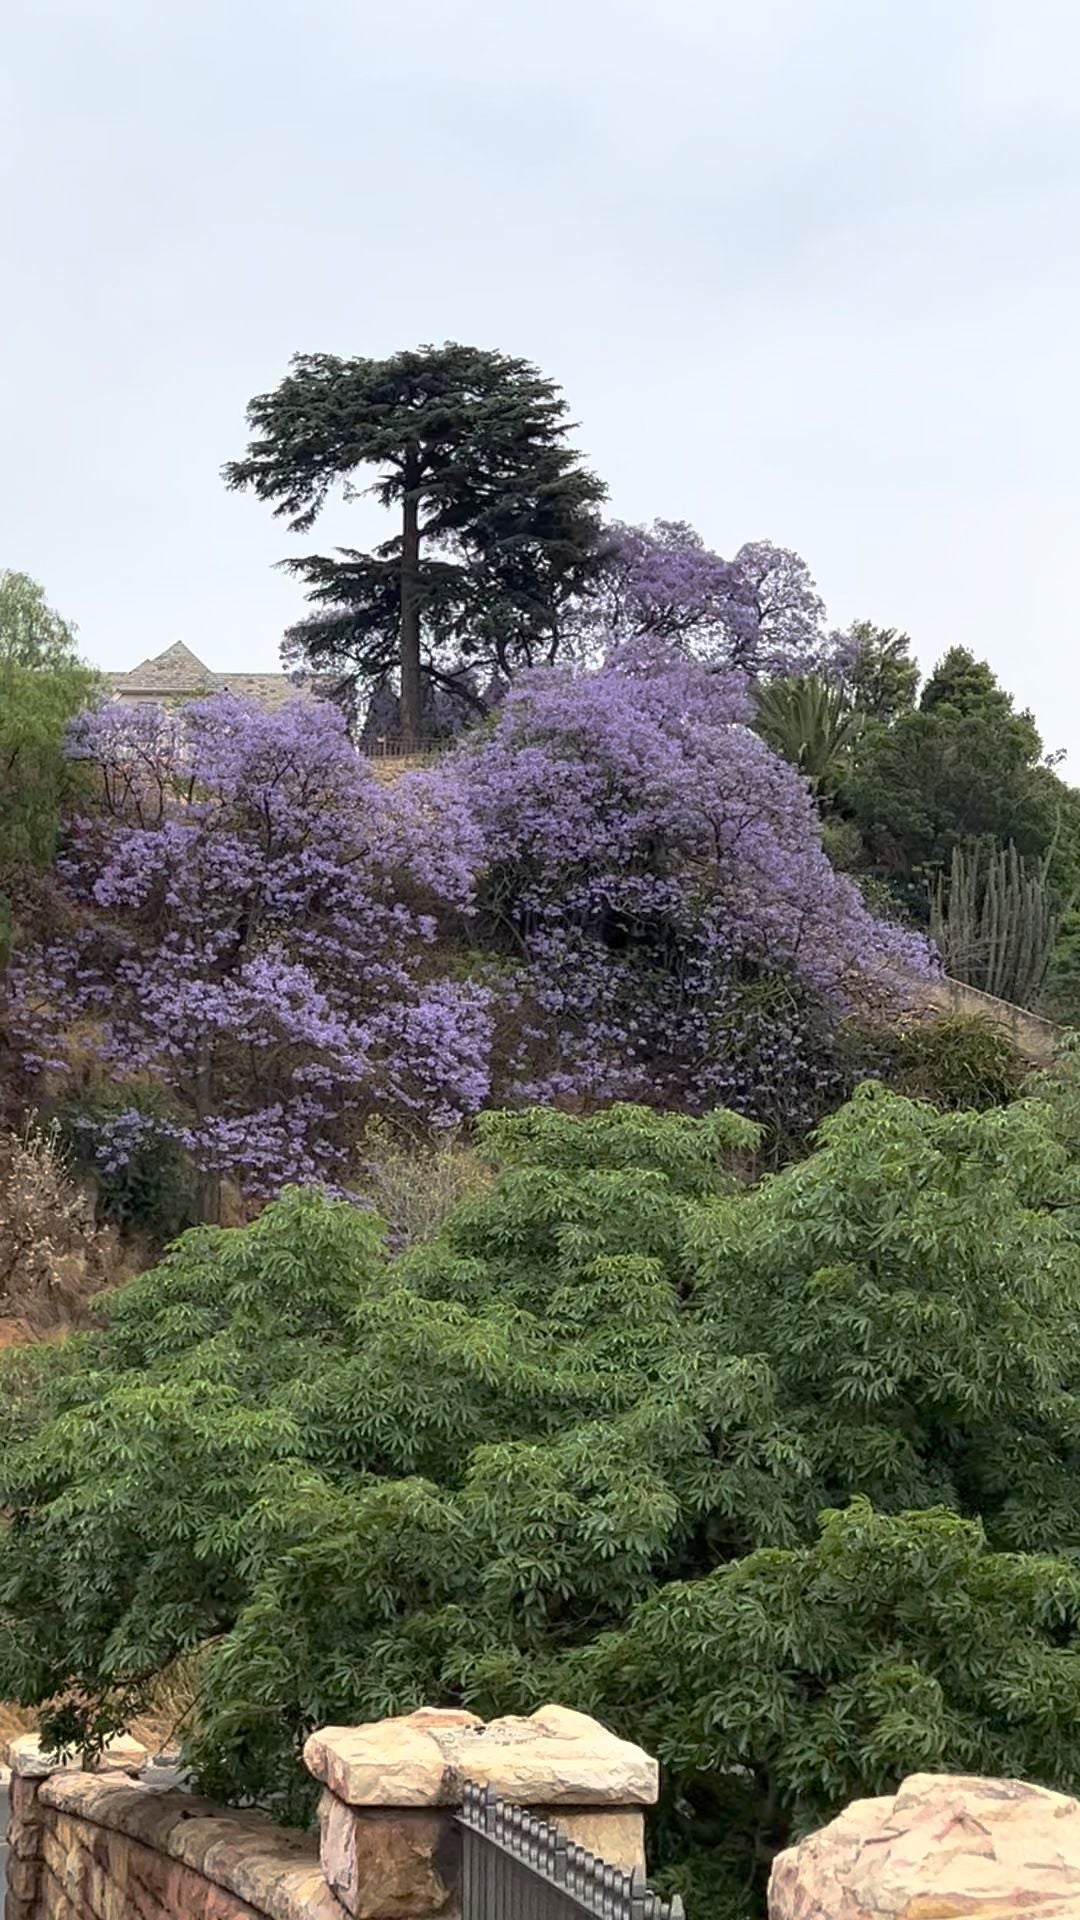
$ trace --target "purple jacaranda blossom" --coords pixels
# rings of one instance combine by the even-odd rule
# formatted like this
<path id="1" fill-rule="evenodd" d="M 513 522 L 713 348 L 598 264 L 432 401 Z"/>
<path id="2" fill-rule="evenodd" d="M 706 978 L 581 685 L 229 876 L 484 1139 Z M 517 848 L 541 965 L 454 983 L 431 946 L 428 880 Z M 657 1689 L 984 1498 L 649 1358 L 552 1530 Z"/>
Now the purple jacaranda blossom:
<path id="1" fill-rule="evenodd" d="M 480 903 L 488 940 L 502 952 L 522 1010 L 503 1066 L 515 1096 L 529 1099 L 634 1098 L 697 1106 L 727 1102 L 752 1112 L 818 1097 L 831 1069 L 821 1063 L 818 1039 L 844 1010 L 856 982 L 887 995 L 906 976 L 933 966 L 926 943 L 872 917 L 852 881 L 834 871 L 822 847 L 817 810 L 804 779 L 750 730 L 747 678 L 687 659 L 678 640 L 639 640 L 616 649 L 603 669 L 586 676 L 562 669 L 530 675 L 511 690 L 490 735 L 454 762 L 484 840 Z"/>
<path id="2" fill-rule="evenodd" d="M 824 605 L 807 567 L 797 554 L 766 541 L 745 543 L 731 560 L 722 559 L 685 522 L 657 520 L 649 528 L 616 523 L 606 530 L 605 563 L 595 587 L 575 610 L 569 632 L 580 656 L 598 660 L 614 647 L 647 638 L 674 642 L 693 657 L 717 666 L 737 667 L 752 678 L 817 671 L 829 653 Z"/>
<path id="3" fill-rule="evenodd" d="M 110 1162 L 151 1125 L 179 1140 L 201 1173 L 228 1174 L 257 1195 L 273 1193 L 286 1181 L 338 1177 L 356 1120 L 373 1109 L 429 1123 L 450 1124 L 482 1103 L 487 1094 L 488 996 L 481 986 L 441 978 L 430 952 L 443 915 L 468 916 L 480 843 L 457 783 L 437 774 L 381 785 L 352 747 L 336 707 L 297 699 L 273 714 L 223 694 L 176 711 L 112 706 L 81 716 L 72 729 L 71 752 L 97 771 L 100 806 L 75 822 L 58 871 L 80 923 L 75 932 L 20 953 L 12 972 L 13 1015 L 31 1054 L 57 1056 L 55 1037 L 77 1019 L 112 1080 L 159 1083 L 169 1097 L 161 1113 L 119 1115 L 102 1150 Z"/>

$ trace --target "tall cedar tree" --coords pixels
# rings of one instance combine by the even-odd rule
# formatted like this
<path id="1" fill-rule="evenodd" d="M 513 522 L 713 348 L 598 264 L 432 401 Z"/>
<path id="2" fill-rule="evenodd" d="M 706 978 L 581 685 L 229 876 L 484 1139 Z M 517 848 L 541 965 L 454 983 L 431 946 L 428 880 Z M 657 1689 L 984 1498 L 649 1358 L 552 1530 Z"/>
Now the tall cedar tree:
<path id="1" fill-rule="evenodd" d="M 313 666 L 345 671 L 368 682 L 399 668 L 403 744 L 414 744 L 421 733 L 424 672 L 435 683 L 460 688 L 463 667 L 481 663 L 503 673 L 556 655 L 560 606 L 588 583 L 598 564 L 597 506 L 606 491 L 565 443 L 567 407 L 557 386 L 526 361 L 449 342 L 376 360 L 320 354 L 294 356 L 291 371 L 273 392 L 252 399 L 246 414 L 254 435 L 244 459 L 227 464 L 224 476 L 231 489 L 251 488 L 298 532 L 312 527 L 335 482 L 350 487 L 358 468 L 376 468 L 377 478 L 366 488 L 384 507 L 401 506 L 401 533 L 369 553 L 339 549 L 336 557 L 312 556 L 285 563 L 305 581 L 319 612 L 292 632 L 293 649 Z"/>

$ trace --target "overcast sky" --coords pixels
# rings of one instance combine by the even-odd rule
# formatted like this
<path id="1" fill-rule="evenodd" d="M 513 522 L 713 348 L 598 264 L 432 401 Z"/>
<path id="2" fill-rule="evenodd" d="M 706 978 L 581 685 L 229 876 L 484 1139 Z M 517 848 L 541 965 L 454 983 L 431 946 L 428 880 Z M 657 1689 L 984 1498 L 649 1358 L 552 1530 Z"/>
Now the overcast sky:
<path id="1" fill-rule="evenodd" d="M 798 548 L 810 564 L 836 624 L 860 615 L 907 628 L 925 665 L 956 641 L 988 658 L 1080 774 L 1076 572 L 1080 467 L 1080 5 L 1067 0 L 519 0 L 416 0 L 396 8 L 363 0 L 0 0 L 0 153 L 4 351 L 0 363 L 0 564 L 31 572 L 79 627 L 85 654 L 102 667 L 125 668 L 180 637 L 215 668 L 273 668 L 281 629 L 304 610 L 299 586 L 272 569 L 281 555 L 370 537 L 369 512 L 336 508 L 313 537 L 292 538 L 255 499 L 225 493 L 218 468 L 244 448 L 246 399 L 276 383 L 295 349 L 375 354 L 446 337 L 529 356 L 565 387 L 587 453 L 622 519 L 688 518 L 722 554 L 758 537 Z"/>

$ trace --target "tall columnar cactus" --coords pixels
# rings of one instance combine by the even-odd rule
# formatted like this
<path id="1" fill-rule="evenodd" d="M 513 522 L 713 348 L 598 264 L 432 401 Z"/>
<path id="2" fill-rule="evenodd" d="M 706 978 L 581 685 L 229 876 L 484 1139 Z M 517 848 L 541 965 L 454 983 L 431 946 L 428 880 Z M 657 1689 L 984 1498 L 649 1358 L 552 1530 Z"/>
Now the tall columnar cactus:
<path id="1" fill-rule="evenodd" d="M 1060 922 L 1048 884 L 1047 859 L 1037 864 L 1025 860 L 1011 843 L 1003 849 L 954 848 L 949 878 L 939 875 L 931 888 L 931 931 L 949 975 L 1020 1006 L 1032 1006 L 1043 983 Z"/>

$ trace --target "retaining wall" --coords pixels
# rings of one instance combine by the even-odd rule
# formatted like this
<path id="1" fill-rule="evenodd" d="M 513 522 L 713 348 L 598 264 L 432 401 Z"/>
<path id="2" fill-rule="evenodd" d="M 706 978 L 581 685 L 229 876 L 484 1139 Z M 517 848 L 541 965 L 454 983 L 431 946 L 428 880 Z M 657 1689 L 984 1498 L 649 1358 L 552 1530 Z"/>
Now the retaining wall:
<path id="1" fill-rule="evenodd" d="M 1047 1065 L 1052 1061 L 1061 1038 L 1061 1029 L 1053 1022 L 950 977 L 944 976 L 936 980 L 920 983 L 919 1006 L 947 1013 L 981 1016 L 1007 1031 L 1020 1053 L 1034 1065 Z"/>
<path id="2" fill-rule="evenodd" d="M 113 1742 L 94 1773 L 57 1760 L 30 1735 L 11 1742 L 11 1811 L 5 1920 L 459 1920 L 461 1842 L 456 1819 L 466 1778 L 493 1788 L 502 1800 L 530 1808 L 618 1866 L 643 1866 L 643 1809 L 657 1798 L 657 1763 L 586 1716 L 552 1705 L 531 1716 L 484 1723 L 464 1711 L 431 1709 L 364 1727 L 323 1728 L 308 1741 L 304 1759 L 322 1786 L 319 1834 L 282 1829 L 256 1815 L 222 1808 L 182 1791 L 161 1791 L 137 1777 L 147 1756 L 134 1742 Z"/>

